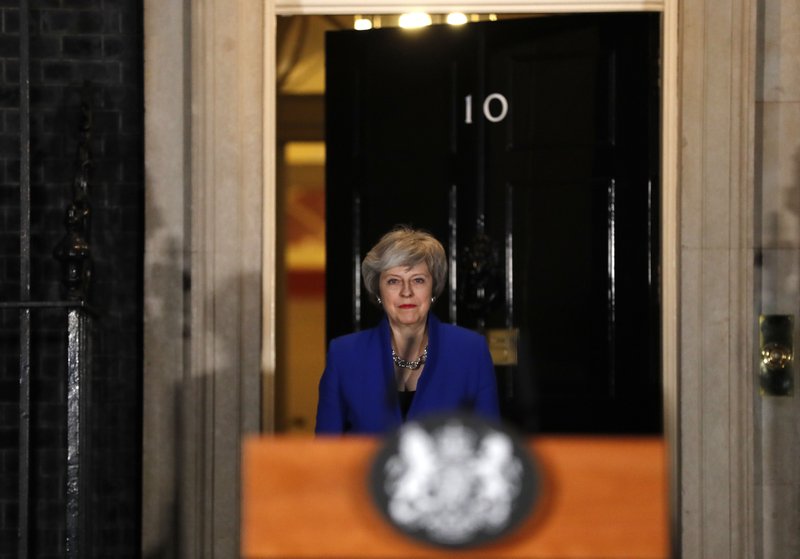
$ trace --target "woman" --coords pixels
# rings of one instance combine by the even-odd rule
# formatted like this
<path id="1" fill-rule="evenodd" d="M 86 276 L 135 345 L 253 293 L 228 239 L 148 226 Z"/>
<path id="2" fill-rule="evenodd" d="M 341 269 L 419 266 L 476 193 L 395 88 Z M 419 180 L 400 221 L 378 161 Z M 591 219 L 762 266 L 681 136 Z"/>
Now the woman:
<path id="1" fill-rule="evenodd" d="M 406 227 L 398 227 L 388 233 L 371 249 L 362 262 L 362 276 L 369 295 L 386 313 L 377 327 L 331 340 L 325 370 L 320 381 L 316 433 L 345 433 L 380 434 L 398 426 L 405 420 L 436 412 L 465 411 L 478 413 L 489 419 L 499 419 L 496 383 L 492 361 L 484 338 L 475 332 L 440 322 L 429 310 L 444 288 L 447 268 L 445 252 L 441 244 L 428 233 Z"/>

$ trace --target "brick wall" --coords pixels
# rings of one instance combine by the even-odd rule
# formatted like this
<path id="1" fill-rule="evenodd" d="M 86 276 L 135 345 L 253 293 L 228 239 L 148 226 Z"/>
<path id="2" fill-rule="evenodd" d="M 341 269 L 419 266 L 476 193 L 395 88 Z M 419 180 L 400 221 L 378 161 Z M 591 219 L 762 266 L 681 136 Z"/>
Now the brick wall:
<path id="1" fill-rule="evenodd" d="M 134 0 L 30 0 L 32 298 L 39 301 L 60 299 L 60 266 L 51 253 L 64 234 L 64 213 L 70 198 L 79 133 L 81 93 L 84 81 L 91 81 L 89 98 L 94 117 L 91 152 L 94 163 L 88 184 L 93 213 L 90 240 L 94 265 L 90 301 L 97 311 L 94 327 L 88 415 L 89 473 L 86 520 L 88 540 L 82 557 L 134 557 L 139 555 L 142 295 L 143 215 L 143 134 L 141 2 Z M 33 314 L 32 364 L 31 549 L 33 557 L 63 557 L 65 534 L 66 363 L 65 312 L 36 310 Z M 0 301 L 10 301 L 19 297 L 19 1 L 0 0 L 0 281 Z M 16 311 L 0 311 L 0 559 L 16 557 L 18 471 L 18 320 Z"/>
<path id="2" fill-rule="evenodd" d="M 19 245 L 18 220 L 18 152 L 19 140 L 18 109 L 19 99 L 17 81 L 18 36 L 13 32 L 16 12 L 3 7 L 0 11 L 0 300 L 7 300 L 14 297 L 18 290 L 19 269 L 18 264 Z M 12 557 L 16 542 L 18 480 L 17 475 L 18 452 L 17 447 L 18 409 L 16 403 L 19 389 L 16 375 L 19 365 L 14 353 L 19 350 L 15 333 L 18 328 L 16 313 L 0 311 L 0 558 Z"/>

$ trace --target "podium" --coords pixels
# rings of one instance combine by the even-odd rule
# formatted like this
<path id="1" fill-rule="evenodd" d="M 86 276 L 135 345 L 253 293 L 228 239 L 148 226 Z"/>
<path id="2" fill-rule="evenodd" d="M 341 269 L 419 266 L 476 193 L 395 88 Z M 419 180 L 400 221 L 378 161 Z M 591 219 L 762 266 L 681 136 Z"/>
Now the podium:
<path id="1" fill-rule="evenodd" d="M 322 558 L 381 559 L 457 557 L 461 558 L 576 559 L 660 559 L 669 557 L 667 478 L 665 448 L 661 437 L 538 437 L 527 442 L 543 476 L 542 492 L 532 515 L 510 535 L 483 547 L 454 551 L 417 542 L 400 533 L 382 517 L 369 494 L 367 480 L 372 461 L 381 444 L 380 439 L 363 437 L 309 437 L 276 436 L 246 439 L 243 452 L 243 494 L 242 557 L 249 559 L 301 559 Z"/>

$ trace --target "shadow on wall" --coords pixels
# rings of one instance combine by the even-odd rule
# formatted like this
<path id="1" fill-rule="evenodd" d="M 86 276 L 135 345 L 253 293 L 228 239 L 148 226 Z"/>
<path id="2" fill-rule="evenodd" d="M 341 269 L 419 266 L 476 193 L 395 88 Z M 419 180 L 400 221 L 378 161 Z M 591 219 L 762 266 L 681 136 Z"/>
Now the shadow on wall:
<path id="1" fill-rule="evenodd" d="M 148 237 L 145 264 L 145 310 L 143 411 L 142 556 L 151 559 L 209 554 L 232 557 L 239 556 L 239 513 L 240 436 L 246 428 L 245 400 L 254 397 L 243 381 L 253 387 L 251 374 L 260 379 L 260 369 L 242 371 L 241 312 L 256 313 L 260 324 L 260 306 L 245 308 L 241 297 L 243 285 L 261 285 L 257 274 L 233 274 L 222 281 L 215 279 L 216 289 L 201 296 L 192 292 L 191 274 L 191 254 L 184 246 L 182 219 L 170 220 L 148 199 Z M 193 335 L 191 329 L 193 323 L 205 329 L 204 335 Z M 261 338 L 259 331 L 247 334 Z M 205 346 L 192 347 L 193 341 Z"/>
<path id="2" fill-rule="evenodd" d="M 758 210 L 762 219 L 760 235 L 761 258 L 756 265 L 756 280 L 761 282 L 756 291 L 757 312 L 764 314 L 790 314 L 794 316 L 794 353 L 800 345 L 800 307 L 800 236 L 800 148 L 793 155 L 791 173 L 781 173 L 781 160 L 766 162 L 775 165 L 774 171 L 766 172 L 757 165 L 756 174 L 760 181 L 761 189 Z M 756 504 L 760 517 L 765 519 L 761 526 L 761 545 L 764 550 L 800 549 L 800 533 L 796 528 L 800 523 L 800 511 L 796 505 L 800 489 L 800 469 L 797 458 L 800 451 L 800 400 L 796 396 L 798 389 L 798 374 L 796 364 L 794 368 L 794 397 L 757 395 L 757 416 L 760 470 L 760 499 Z M 761 130 L 760 134 L 765 138 L 778 132 L 770 130 Z M 774 138 L 769 144 L 778 145 Z"/>

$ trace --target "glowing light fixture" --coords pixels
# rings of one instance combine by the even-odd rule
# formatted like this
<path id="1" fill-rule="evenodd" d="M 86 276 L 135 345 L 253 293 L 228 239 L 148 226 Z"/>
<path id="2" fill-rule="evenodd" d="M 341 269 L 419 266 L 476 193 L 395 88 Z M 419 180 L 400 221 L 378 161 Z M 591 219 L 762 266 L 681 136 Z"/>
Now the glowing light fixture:
<path id="1" fill-rule="evenodd" d="M 432 19 L 429 14 L 422 12 L 411 12 L 402 14 L 399 19 L 399 26 L 406 29 L 417 28 L 428 26 L 432 24 Z"/>
<path id="2" fill-rule="evenodd" d="M 468 20 L 467 16 L 463 13 L 459 12 L 455 12 L 453 13 L 449 13 L 446 18 L 446 22 L 451 25 L 461 25 L 466 24 Z"/>
<path id="3" fill-rule="evenodd" d="M 489 14 L 489 21 L 497 21 L 497 19 L 498 19 L 496 14 Z"/>
<path id="4" fill-rule="evenodd" d="M 367 30 L 372 29 L 373 25 L 371 19 L 360 16 L 355 16 L 354 25 L 354 30 Z"/>

